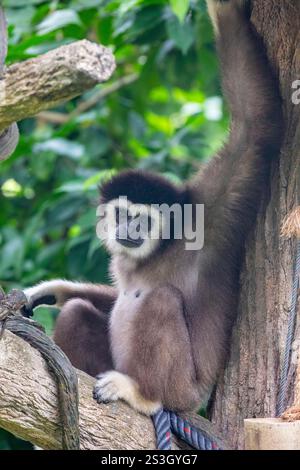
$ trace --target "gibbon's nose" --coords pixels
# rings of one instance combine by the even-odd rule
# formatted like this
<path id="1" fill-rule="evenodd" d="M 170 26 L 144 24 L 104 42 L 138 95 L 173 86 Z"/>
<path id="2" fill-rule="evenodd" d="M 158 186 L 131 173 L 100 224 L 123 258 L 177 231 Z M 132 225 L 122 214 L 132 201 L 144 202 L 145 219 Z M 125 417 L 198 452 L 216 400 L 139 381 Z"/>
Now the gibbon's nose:
<path id="1" fill-rule="evenodd" d="M 136 236 L 131 236 L 130 231 L 130 224 L 125 224 L 119 225 L 116 230 L 116 241 L 122 245 L 128 248 L 135 248 L 139 247 L 143 244 L 144 240 L 141 236 L 136 233 L 134 235 Z"/>

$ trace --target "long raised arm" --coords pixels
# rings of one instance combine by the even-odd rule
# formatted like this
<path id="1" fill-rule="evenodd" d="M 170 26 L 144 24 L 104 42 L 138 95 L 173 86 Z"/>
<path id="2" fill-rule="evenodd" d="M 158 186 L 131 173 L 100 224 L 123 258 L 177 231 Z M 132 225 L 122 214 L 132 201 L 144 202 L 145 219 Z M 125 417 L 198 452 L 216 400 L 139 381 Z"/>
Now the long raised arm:
<path id="1" fill-rule="evenodd" d="M 264 46 L 250 22 L 248 2 L 241 0 L 207 0 L 208 9 L 214 26 L 223 79 L 223 91 L 229 106 L 232 118 L 229 138 L 228 142 L 223 149 L 191 183 L 199 190 L 199 197 L 205 204 L 207 243 L 212 242 L 219 238 L 219 246 L 226 248 L 227 243 L 234 243 L 237 247 L 241 246 L 248 231 L 255 218 L 261 198 L 262 189 L 267 181 L 271 159 L 277 156 L 281 145 L 283 124 L 279 88 L 267 59 Z"/>

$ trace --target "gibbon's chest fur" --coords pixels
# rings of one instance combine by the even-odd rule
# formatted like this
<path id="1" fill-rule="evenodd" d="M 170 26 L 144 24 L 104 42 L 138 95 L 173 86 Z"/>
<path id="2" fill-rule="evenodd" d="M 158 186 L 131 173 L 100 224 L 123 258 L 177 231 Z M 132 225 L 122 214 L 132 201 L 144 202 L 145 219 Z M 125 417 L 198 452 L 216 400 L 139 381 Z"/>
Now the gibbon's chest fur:
<path id="1" fill-rule="evenodd" d="M 136 320 L 146 296 L 150 295 L 153 290 L 164 285 L 171 285 L 179 289 L 183 296 L 186 313 L 195 305 L 197 292 L 199 272 L 199 252 L 184 250 L 184 241 L 178 241 L 164 254 L 160 254 L 159 260 L 155 258 L 145 266 L 141 266 L 140 269 L 132 265 L 130 260 L 119 257 L 112 260 L 111 267 L 111 273 L 119 292 L 118 297 L 111 314 L 110 323 L 110 329 L 112 352 L 116 368 L 122 370 L 127 361 L 133 339 L 132 338 L 132 322 Z"/>

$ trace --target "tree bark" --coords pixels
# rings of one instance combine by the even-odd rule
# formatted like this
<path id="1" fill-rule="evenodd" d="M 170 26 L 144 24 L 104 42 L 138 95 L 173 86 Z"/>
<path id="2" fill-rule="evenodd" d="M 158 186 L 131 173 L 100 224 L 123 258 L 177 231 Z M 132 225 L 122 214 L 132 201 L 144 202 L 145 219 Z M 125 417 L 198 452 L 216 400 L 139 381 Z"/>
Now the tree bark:
<path id="1" fill-rule="evenodd" d="M 268 417 L 275 417 L 281 364 L 283 359 L 291 300 L 291 290 L 293 279 L 293 267 L 295 256 L 295 243 L 280 239 L 280 229 L 283 218 L 295 205 L 299 204 L 300 190 L 300 106 L 292 103 L 292 83 L 300 77 L 300 2 L 296 0 L 252 0 L 252 21 L 264 39 L 270 60 L 280 79 L 286 124 L 286 135 L 280 159 L 274 162 L 271 178 L 271 190 L 266 188 L 266 196 L 260 212 L 256 228 L 250 237 L 247 245 L 245 262 L 241 280 L 242 285 L 238 317 L 233 333 L 231 351 L 228 364 L 219 382 L 212 412 L 212 419 L 222 433 L 227 436 L 233 448 L 244 448 L 243 418 Z M 293 402 L 296 362 L 296 345 L 300 338 L 299 306 L 295 339 L 295 351 L 289 376 L 289 403 Z"/>
<path id="2" fill-rule="evenodd" d="M 27 441 L 45 449 L 61 449 L 62 443 L 62 436 L 56 383 L 40 353 L 23 340 L 6 330 L 0 342 L 0 427 Z M 132 450 L 136 449 L 147 450 L 156 449 L 154 430 L 152 422 L 149 418 L 139 414 L 121 401 L 101 406 L 96 403 L 92 396 L 94 379 L 83 372 L 77 371 L 79 382 L 79 410 L 80 448 L 84 450 Z M 208 421 L 194 415 L 185 415 L 195 426 L 199 426 L 209 434 L 216 433 Z M 174 449 L 183 448 L 188 448 L 174 438 Z M 224 449 L 229 447 L 223 442 Z"/>
<path id="3" fill-rule="evenodd" d="M 8 67 L 0 81 L 0 132 L 14 122 L 34 115 L 42 111 L 56 106 L 81 94 L 99 83 L 109 79 L 115 68 L 115 61 L 111 51 L 103 46 L 92 43 L 86 40 L 82 40 L 53 50 L 37 57 Z"/>

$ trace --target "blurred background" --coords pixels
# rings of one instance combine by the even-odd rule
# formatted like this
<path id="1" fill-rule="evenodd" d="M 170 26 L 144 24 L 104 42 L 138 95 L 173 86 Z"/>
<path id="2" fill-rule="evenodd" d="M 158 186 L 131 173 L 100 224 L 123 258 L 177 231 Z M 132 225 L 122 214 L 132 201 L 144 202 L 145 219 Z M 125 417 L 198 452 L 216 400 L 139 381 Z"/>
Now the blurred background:
<path id="1" fill-rule="evenodd" d="M 72 0 L 68 1 L 6 0 L 4 4 L 9 27 L 9 50 L 7 64 L 25 60 L 76 40 L 87 38 L 112 48 L 117 62 L 117 69 L 110 81 L 59 108 L 20 123 L 20 142 L 16 151 L 8 160 L 0 163 L 0 284 L 7 291 L 15 287 L 29 286 L 41 280 L 61 277 L 69 279 L 106 283 L 108 258 L 95 233 L 98 188 L 110 176 L 128 167 L 156 170 L 176 182 L 184 180 L 220 147 L 226 135 L 228 124 L 228 116 L 221 97 L 218 69 L 212 33 L 204 0 Z M 31 445 L 19 440 L 0 429 L 0 449 L 30 449 Z M 42 323 L 50 335 L 58 312 L 53 309 L 39 308 L 34 317 Z"/>

